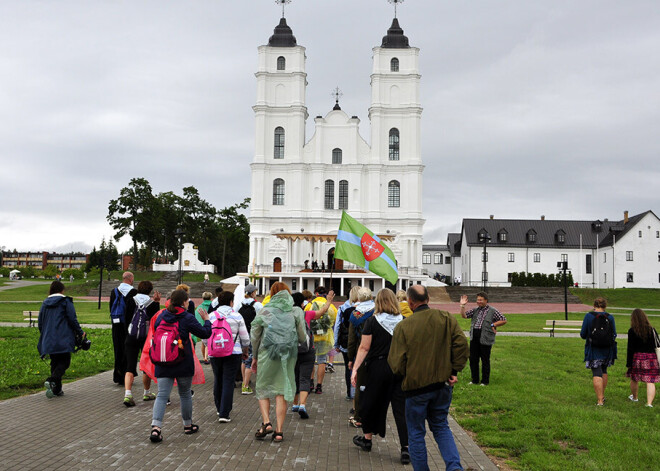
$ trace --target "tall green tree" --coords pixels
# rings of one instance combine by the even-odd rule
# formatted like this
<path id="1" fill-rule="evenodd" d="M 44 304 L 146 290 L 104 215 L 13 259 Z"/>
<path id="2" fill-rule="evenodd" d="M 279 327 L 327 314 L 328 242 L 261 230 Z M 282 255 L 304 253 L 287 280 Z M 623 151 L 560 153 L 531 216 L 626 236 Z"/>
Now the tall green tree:
<path id="1" fill-rule="evenodd" d="M 247 267 L 249 255 L 249 235 L 250 227 L 246 216 L 238 211 L 247 209 L 251 200 L 247 197 L 243 202 L 223 209 L 218 212 L 217 227 L 220 237 L 220 249 L 219 272 L 222 277 L 229 273 L 235 273 Z"/>
<path id="2" fill-rule="evenodd" d="M 143 178 L 132 178 L 127 187 L 122 188 L 118 199 L 110 200 L 107 219 L 113 229 L 116 231 L 114 237 L 117 241 L 127 234 L 130 236 L 133 242 L 133 253 L 138 255 L 138 243 L 147 241 L 149 234 L 150 212 L 153 209 L 155 204 L 151 186 L 147 180 Z M 133 269 L 137 268 L 137 257 L 133 256 Z"/>

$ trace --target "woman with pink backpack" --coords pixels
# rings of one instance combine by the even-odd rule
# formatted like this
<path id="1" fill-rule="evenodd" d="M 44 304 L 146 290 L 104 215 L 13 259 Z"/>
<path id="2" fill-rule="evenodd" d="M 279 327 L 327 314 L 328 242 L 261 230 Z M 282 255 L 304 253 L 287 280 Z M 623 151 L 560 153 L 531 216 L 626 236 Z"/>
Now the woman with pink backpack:
<path id="1" fill-rule="evenodd" d="M 229 423 L 231 420 L 229 416 L 233 406 L 233 397 L 235 380 L 241 364 L 241 359 L 247 359 L 250 340 L 244 319 L 240 313 L 234 311 L 234 294 L 229 291 L 223 291 L 218 297 L 218 308 L 209 315 L 212 323 L 212 333 L 207 343 L 209 356 L 214 375 L 214 400 L 220 423 Z"/>
<path id="2" fill-rule="evenodd" d="M 154 402 L 150 440 L 155 443 L 162 441 L 162 426 L 166 405 L 175 381 L 177 382 L 181 406 L 181 412 L 184 428 L 184 433 L 189 435 L 198 432 L 199 426 L 192 423 L 192 400 L 191 389 L 196 360 L 192 348 L 191 333 L 202 339 L 210 338 L 211 334 L 211 325 L 208 314 L 204 311 L 199 311 L 205 325 L 200 325 L 194 315 L 186 311 L 188 304 L 188 295 L 185 290 L 177 289 L 172 293 L 168 307 L 155 316 L 154 329 L 149 355 L 155 366 L 155 374 L 158 384 L 158 394 Z"/>

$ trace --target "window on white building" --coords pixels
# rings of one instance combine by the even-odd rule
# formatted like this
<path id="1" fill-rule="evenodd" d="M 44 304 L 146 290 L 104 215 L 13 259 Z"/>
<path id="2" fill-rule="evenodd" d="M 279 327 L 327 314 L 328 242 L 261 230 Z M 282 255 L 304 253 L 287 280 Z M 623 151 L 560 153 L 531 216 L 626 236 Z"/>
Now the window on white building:
<path id="1" fill-rule="evenodd" d="M 658 260 L 660 263 L 660 252 L 658 252 Z"/>
<path id="2" fill-rule="evenodd" d="M 439 253 L 434 253 L 433 260 L 434 258 L 434 264 L 442 264 L 442 255 Z"/>
<path id="3" fill-rule="evenodd" d="M 482 252 L 481 255 L 481 261 L 484 262 L 484 261 L 488 262 L 488 254 L 487 252 L 485 253 Z"/>
<path id="4" fill-rule="evenodd" d="M 431 254 L 429 253 L 423 253 L 423 264 L 431 264 Z"/>
<path id="5" fill-rule="evenodd" d="M 561 254 L 561 262 L 568 262 L 568 254 Z"/>
<path id="6" fill-rule="evenodd" d="M 334 209 L 334 180 L 325 180 L 325 194 L 324 205 L 325 209 Z"/>
<path id="7" fill-rule="evenodd" d="M 283 127 L 276 127 L 274 133 L 274 159 L 283 159 L 284 155 L 285 133 Z"/>
<path id="8" fill-rule="evenodd" d="M 348 181 L 342 179 L 339 183 L 339 197 L 338 204 L 339 209 L 348 209 Z"/>
<path id="9" fill-rule="evenodd" d="M 398 72 L 399 70 L 399 62 L 398 58 L 392 58 L 391 61 L 390 66 L 391 72 Z"/>
<path id="10" fill-rule="evenodd" d="M 634 276 L 633 272 L 627 272 L 626 275 L 626 280 L 629 284 L 630 283 L 634 282 Z"/>
<path id="11" fill-rule="evenodd" d="M 604 273 L 604 283 L 607 283 L 607 273 Z"/>
<path id="12" fill-rule="evenodd" d="M 498 232 L 498 242 L 502 242 L 502 243 L 507 241 L 507 237 L 508 235 L 506 230 L 502 229 Z"/>
<path id="13" fill-rule="evenodd" d="M 392 128 L 389 132 L 389 161 L 398 161 L 400 158 L 400 136 L 398 128 Z"/>
<path id="14" fill-rule="evenodd" d="M 588 274 L 592 274 L 592 256 L 591 254 L 587 254 L 586 256 L 585 265 L 585 273 Z"/>
<path id="15" fill-rule="evenodd" d="M 515 262 L 515 253 L 508 253 L 508 262 Z"/>
<path id="16" fill-rule="evenodd" d="M 451 263 L 451 259 L 450 256 L 445 256 L 445 264 L 449 264 Z"/>
<path id="17" fill-rule="evenodd" d="M 527 242 L 532 243 L 536 242 L 536 238 L 537 232 L 532 229 L 530 229 L 527 233 Z"/>
<path id="18" fill-rule="evenodd" d="M 335 164 L 342 164 L 342 150 L 338 148 L 334 148 L 332 152 L 332 163 Z"/>
<path id="19" fill-rule="evenodd" d="M 633 251 L 626 251 L 626 261 L 633 261 Z"/>
<path id="20" fill-rule="evenodd" d="M 399 181 L 393 180 L 388 183 L 388 207 L 400 207 L 400 186 Z"/>
<path id="21" fill-rule="evenodd" d="M 273 185 L 273 205 L 284 205 L 285 187 L 285 183 L 283 179 L 278 178 L 274 180 Z"/>
<path id="22" fill-rule="evenodd" d="M 286 60 L 283 56 L 281 56 L 277 58 L 277 70 L 279 71 L 283 71 L 285 70 Z"/>
<path id="23" fill-rule="evenodd" d="M 603 263 L 607 263 L 607 253 L 603 253 Z"/>
<path id="24" fill-rule="evenodd" d="M 533 261 L 537 263 L 541 261 L 541 254 L 539 253 L 534 253 L 533 257 Z"/>
<path id="25" fill-rule="evenodd" d="M 642 238 L 642 231 L 640 231 L 642 230 L 638 231 L 638 237 L 641 238 Z"/>
<path id="26" fill-rule="evenodd" d="M 660 231 L 656 231 L 656 238 L 660 238 Z"/>

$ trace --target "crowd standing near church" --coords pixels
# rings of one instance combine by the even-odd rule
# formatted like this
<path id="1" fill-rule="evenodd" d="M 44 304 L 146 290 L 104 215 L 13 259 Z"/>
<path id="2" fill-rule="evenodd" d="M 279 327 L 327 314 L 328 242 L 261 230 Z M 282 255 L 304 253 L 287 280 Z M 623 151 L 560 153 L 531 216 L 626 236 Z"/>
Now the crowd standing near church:
<path id="1" fill-rule="evenodd" d="M 292 293 L 285 283 L 275 282 L 262 304 L 257 299 L 257 286 L 248 283 L 240 300 L 220 286 L 213 301 L 211 292 L 203 293 L 203 303 L 195 310 L 187 285 L 178 285 L 161 308 L 161 295 L 149 281 L 141 281 L 135 290 L 133 273 L 124 272 L 121 284 L 111 292 L 110 309 L 115 366 L 112 380 L 125 387 L 124 406 L 135 406 L 132 389 L 138 362 L 143 374 L 143 401 L 154 401 L 149 441 L 157 443 L 163 440 L 163 426 L 172 388 L 177 381 L 184 434 L 197 433 L 201 427 L 193 422 L 193 385 L 205 382 L 201 363 L 211 362 L 213 377 L 213 395 L 219 423 L 229 423 L 236 380 L 242 379 L 242 395 L 255 394 L 261 419 L 253 438 L 283 442 L 288 409 L 304 420 L 311 418 L 306 404 L 312 392 L 321 394 L 327 353 L 331 350 L 341 353 L 344 360 L 347 400 L 353 400 L 349 423 L 363 431 L 352 439 L 362 451 L 371 452 L 374 434 L 385 436 L 387 410 L 391 405 L 400 443 L 402 464 L 411 463 L 414 470 L 428 470 L 425 436 L 427 422 L 448 470 L 461 469 L 460 458 L 447 419 L 458 374 L 470 359 L 471 384 L 490 385 L 490 354 L 498 328 L 508 322 L 500 312 L 488 304 L 488 293 L 477 293 L 477 307 L 466 312 L 467 296 L 460 296 L 461 316 L 471 319 L 469 344 L 455 317 L 446 312 L 430 308 L 428 291 L 423 285 L 414 285 L 406 291 L 379 290 L 375 298 L 367 287 L 354 286 L 338 310 L 334 305 L 334 292 L 319 286 L 312 292 Z M 62 378 L 70 362 L 70 354 L 84 335 L 76 319 L 72 299 L 63 295 L 64 285 L 55 280 L 39 314 L 39 353 L 51 358 L 51 375 L 44 384 L 48 398 L 62 395 Z M 604 298 L 596 298 L 593 310 L 585 315 L 580 335 L 585 340 L 584 363 L 591 370 L 598 407 L 604 406 L 609 371 L 617 357 L 616 324 Z M 652 408 L 660 371 L 655 349 L 660 339 L 642 309 L 635 309 L 631 315 L 625 375 L 630 378 L 630 401 L 638 402 L 639 382 L 646 384 L 646 406 Z M 194 345 L 201 340 L 206 346 L 198 360 Z M 175 334 L 174 343 L 160 334 L 163 329 Z M 175 362 L 165 358 L 172 352 L 181 352 Z M 159 384 L 157 394 L 151 391 L 152 378 Z M 155 345 L 165 348 L 154 355 Z M 256 374 L 255 390 L 249 385 Z"/>

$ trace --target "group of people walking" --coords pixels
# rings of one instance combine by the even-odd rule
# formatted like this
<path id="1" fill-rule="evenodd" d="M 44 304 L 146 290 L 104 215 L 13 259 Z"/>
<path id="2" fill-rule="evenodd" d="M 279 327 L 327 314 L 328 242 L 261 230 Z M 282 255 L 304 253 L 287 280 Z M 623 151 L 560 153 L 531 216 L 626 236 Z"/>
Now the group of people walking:
<path id="1" fill-rule="evenodd" d="M 154 401 L 149 439 L 153 442 L 162 442 L 165 410 L 175 383 L 178 387 L 184 434 L 195 434 L 200 428 L 193 421 L 193 385 L 203 381 L 202 363 L 210 363 L 213 374 L 213 395 L 219 423 L 230 423 L 235 381 L 242 378 L 241 394 L 256 394 L 261 420 L 253 438 L 280 443 L 284 438 L 284 428 L 288 407 L 302 419 L 310 418 L 307 404 L 310 392 L 322 393 L 322 383 L 329 351 L 340 352 L 344 359 L 346 399 L 354 401 L 349 422 L 363 431 L 352 439 L 355 445 L 366 452 L 372 451 L 374 435 L 386 436 L 387 411 L 391 406 L 397 430 L 403 465 L 412 462 L 414 470 L 428 470 L 425 438 L 427 421 L 448 470 L 462 469 L 456 445 L 448 425 L 447 417 L 457 376 L 470 360 L 471 384 L 490 384 L 490 355 L 498 327 L 507 323 L 506 317 L 489 305 L 487 293 L 477 294 L 477 308 L 466 311 L 467 296 L 460 297 L 461 317 L 470 318 L 470 346 L 455 317 L 444 311 L 430 308 L 427 288 L 418 284 L 397 293 L 383 288 L 374 298 L 369 288 L 354 286 L 338 311 L 333 304 L 334 293 L 318 286 L 315 293 L 293 293 L 284 282 L 274 283 L 262 304 L 255 300 L 257 289 L 252 283 L 245 288 L 242 300 L 229 291 L 204 292 L 202 305 L 195 308 L 186 285 L 178 285 L 161 310 L 161 295 L 148 280 L 140 282 L 135 290 L 132 272 L 125 272 L 120 286 L 112 291 L 110 306 L 115 362 L 113 380 L 125 388 L 123 403 L 127 408 L 135 405 L 132 388 L 138 365 L 143 372 L 143 401 Z M 39 352 L 42 356 L 50 355 L 51 373 L 45 383 L 47 397 L 62 395 L 62 378 L 71 361 L 71 353 L 85 336 L 77 320 L 72 299 L 63 295 L 64 284 L 54 281 L 39 313 Z M 615 317 L 606 312 L 606 300 L 598 298 L 582 323 L 581 336 L 586 340 L 584 362 L 591 369 L 598 407 L 604 405 L 609 369 L 617 357 Z M 642 309 L 633 310 L 628 335 L 627 368 L 631 391 L 630 400 L 637 403 L 640 382 L 646 383 L 646 405 L 651 408 L 660 377 L 655 350 L 660 340 Z M 199 361 L 195 352 L 195 342 L 202 342 L 202 357 Z M 158 382 L 158 394 L 151 392 L 152 378 Z M 249 379 L 256 374 L 254 391 Z"/>

